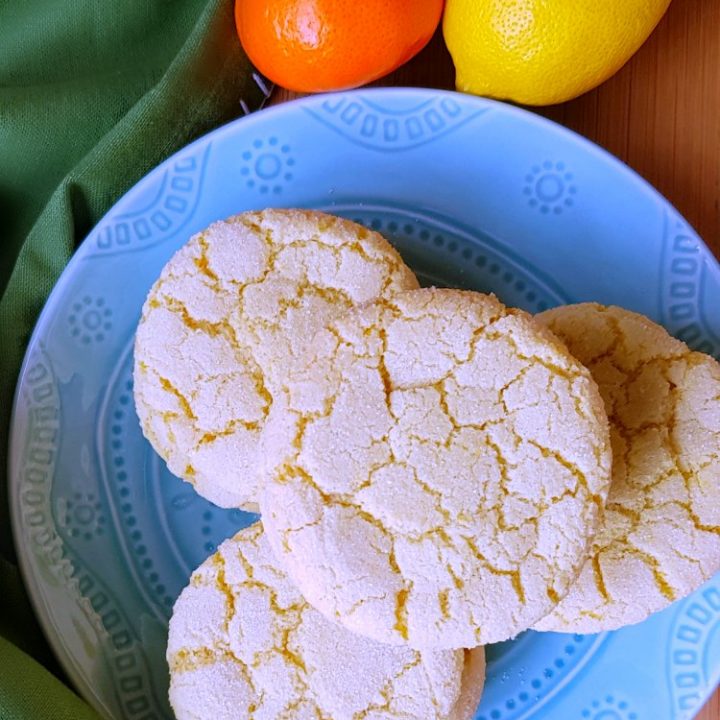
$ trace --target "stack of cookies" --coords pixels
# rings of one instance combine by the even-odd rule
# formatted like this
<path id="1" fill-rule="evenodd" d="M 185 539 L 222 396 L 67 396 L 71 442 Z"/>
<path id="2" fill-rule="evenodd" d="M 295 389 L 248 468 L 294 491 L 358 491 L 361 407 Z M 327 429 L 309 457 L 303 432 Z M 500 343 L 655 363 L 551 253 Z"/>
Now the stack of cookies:
<path id="1" fill-rule="evenodd" d="M 149 294 L 136 337 L 135 400 L 144 433 L 174 473 L 193 484 L 202 496 L 223 507 L 259 510 L 263 521 L 238 533 L 197 569 L 175 605 L 169 634 L 170 700 L 178 718 L 470 719 L 478 705 L 484 678 L 483 645 L 512 638 L 525 629 L 592 633 L 637 622 L 693 590 L 720 569 L 720 364 L 689 349 L 650 320 L 625 310 L 587 304 L 557 308 L 534 318 L 487 295 L 460 290 L 420 289 L 413 274 L 383 237 L 353 223 L 314 211 L 271 210 L 246 213 L 215 224 L 189 241 L 169 262 Z"/>

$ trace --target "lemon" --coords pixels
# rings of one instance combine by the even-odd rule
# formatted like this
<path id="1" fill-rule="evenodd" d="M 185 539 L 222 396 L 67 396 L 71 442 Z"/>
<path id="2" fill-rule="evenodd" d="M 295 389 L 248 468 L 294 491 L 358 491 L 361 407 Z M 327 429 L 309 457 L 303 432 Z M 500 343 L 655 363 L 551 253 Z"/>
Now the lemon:
<path id="1" fill-rule="evenodd" d="M 455 63 L 457 89 L 464 92 L 512 100 L 521 104 L 540 105 L 562 102 L 577 96 L 600 84 L 616 72 L 644 42 L 664 14 L 671 0 L 447 0 L 443 23 L 444 38 Z"/>

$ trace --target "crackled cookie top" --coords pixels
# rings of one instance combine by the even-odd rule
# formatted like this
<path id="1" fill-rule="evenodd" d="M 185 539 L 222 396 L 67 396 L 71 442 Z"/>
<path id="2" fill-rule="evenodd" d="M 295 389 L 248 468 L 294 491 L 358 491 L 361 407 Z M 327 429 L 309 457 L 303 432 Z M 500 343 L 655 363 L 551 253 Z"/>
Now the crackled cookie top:
<path id="1" fill-rule="evenodd" d="M 170 623 L 167 656 L 170 669 L 170 701 L 178 720 L 235 720 L 242 717 L 257 720 L 342 720 L 403 718 L 469 720 L 476 710 L 484 680 L 484 650 L 423 652 L 380 644 L 336 626 L 307 604 L 286 575 L 278 567 L 259 523 L 223 543 L 194 573 L 176 603 Z"/>
<path id="2" fill-rule="evenodd" d="M 299 351 L 322 321 L 357 304 L 417 287 L 417 281 L 392 247 L 381 236 L 356 224 L 317 212 L 294 210 L 268 210 L 246 213 L 215 223 L 191 239 L 168 263 L 148 295 L 137 332 L 135 351 L 135 402 L 144 433 L 175 474 L 191 482 L 200 494 L 220 506 L 255 508 L 259 480 L 257 450 L 261 431 L 272 403 L 273 389 L 284 376 L 287 360 Z"/>
<path id="3" fill-rule="evenodd" d="M 595 538 L 591 556 L 571 590 L 555 611 L 536 625 L 536 629 L 584 633 L 613 629 L 643 619 L 689 593 L 720 569 L 720 365 L 709 356 L 692 351 L 646 317 L 615 307 L 582 304 L 554 309 L 537 317 L 566 342 L 572 353 L 589 368 L 599 386 L 609 416 L 614 457 L 612 482 L 602 527 Z"/>
<path id="4" fill-rule="evenodd" d="M 507 309 L 492 296 L 453 290 L 417 290 L 332 320 L 312 341 L 307 359 L 294 367 L 266 425 L 268 473 L 261 505 L 269 541 L 308 601 L 322 612 L 355 631 L 381 641 L 437 648 L 469 647 L 510 638 L 546 614 L 568 589 L 585 559 L 609 485 L 611 459 L 607 422 L 598 389 L 588 373 L 554 337 L 521 311 Z"/>

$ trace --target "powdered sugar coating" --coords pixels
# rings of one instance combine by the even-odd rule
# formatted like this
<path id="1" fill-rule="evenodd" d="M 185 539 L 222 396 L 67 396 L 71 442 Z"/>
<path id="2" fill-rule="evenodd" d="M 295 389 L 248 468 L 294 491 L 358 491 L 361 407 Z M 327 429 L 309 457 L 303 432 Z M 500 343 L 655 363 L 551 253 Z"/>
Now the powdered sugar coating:
<path id="1" fill-rule="evenodd" d="M 537 317 L 566 342 L 574 355 L 590 369 L 601 390 L 610 421 L 614 455 L 613 477 L 603 524 L 593 543 L 592 554 L 573 587 L 554 612 L 535 625 L 536 629 L 584 633 L 613 629 L 639 621 L 690 593 L 720 570 L 720 366 L 712 357 L 692 351 L 646 317 L 615 307 L 605 307 L 589 303 L 552 309 Z"/>
<path id="2" fill-rule="evenodd" d="M 471 651 L 422 652 L 375 643 L 331 623 L 308 605 L 277 564 L 258 523 L 223 543 L 215 554 L 197 569 L 176 603 L 170 625 L 167 656 L 171 674 L 170 700 L 178 720 L 251 718 L 255 720 L 305 719 L 338 720 L 403 718 L 469 720 L 477 707 L 484 680 L 484 653 L 482 648 Z"/>
<path id="3" fill-rule="evenodd" d="M 278 399 L 266 427 L 266 457 L 270 464 L 261 506 L 270 544 L 308 601 L 330 618 L 379 641 L 435 648 L 460 648 L 511 638 L 547 613 L 570 586 L 584 560 L 608 489 L 611 463 L 607 422 L 599 393 L 588 372 L 560 344 L 523 312 L 507 309 L 493 297 L 468 292 L 430 289 L 405 293 L 331 321 L 313 340 L 307 358 L 289 372 L 283 402 Z"/>
<path id="4" fill-rule="evenodd" d="M 296 210 L 270 210 L 245 213 L 216 223 L 194 237 L 169 261 L 149 294 L 137 332 L 135 348 L 134 394 L 143 432 L 174 474 L 191 482 L 199 493 L 219 506 L 256 509 L 259 484 L 258 446 L 263 426 L 272 405 L 273 391 L 284 375 L 286 365 L 323 321 L 360 303 L 417 287 L 417 281 L 392 247 L 381 236 L 353 223 L 317 212 Z"/>

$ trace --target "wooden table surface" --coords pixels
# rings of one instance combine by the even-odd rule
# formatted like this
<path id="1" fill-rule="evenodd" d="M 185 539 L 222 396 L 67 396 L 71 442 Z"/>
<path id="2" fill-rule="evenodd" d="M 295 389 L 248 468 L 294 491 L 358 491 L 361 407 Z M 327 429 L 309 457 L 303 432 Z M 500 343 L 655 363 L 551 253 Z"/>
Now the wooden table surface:
<path id="1" fill-rule="evenodd" d="M 677 207 L 720 259 L 720 0 L 673 0 L 668 12 L 646 43 L 623 69 L 599 88 L 573 101 L 557 106 L 532 109 L 591 139 L 621 159 L 643 176 Z M 451 59 L 439 33 L 424 51 L 407 64 L 374 85 L 419 86 L 454 89 L 454 71 Z M 720 693 L 718 689 L 695 720 L 720 720 Z M 293 93 L 278 89 L 271 100 L 275 104 L 297 96 Z"/>

